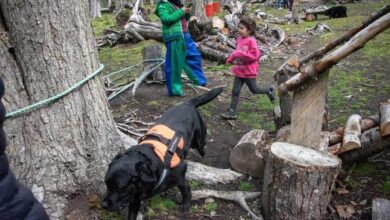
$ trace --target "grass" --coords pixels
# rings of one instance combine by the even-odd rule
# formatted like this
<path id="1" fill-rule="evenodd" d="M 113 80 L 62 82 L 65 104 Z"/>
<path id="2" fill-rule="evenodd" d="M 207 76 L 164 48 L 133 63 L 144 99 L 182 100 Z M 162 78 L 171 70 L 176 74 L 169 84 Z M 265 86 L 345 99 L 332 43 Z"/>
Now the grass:
<path id="1" fill-rule="evenodd" d="M 115 18 L 113 14 L 109 13 L 103 13 L 101 18 L 95 18 L 92 22 L 93 30 L 94 28 L 95 37 L 101 37 L 103 34 L 103 30 L 107 28 L 114 27 L 116 28 L 115 22 Z"/>
<path id="2" fill-rule="evenodd" d="M 209 202 L 211 203 L 207 203 L 206 202 L 205 207 L 208 212 L 214 211 L 218 208 L 218 204 L 214 202 Z"/>
<path id="3" fill-rule="evenodd" d="M 119 212 L 110 212 L 106 210 L 102 209 L 99 209 L 99 219 L 102 220 L 122 220 L 123 218 L 122 214 Z"/>
<path id="4" fill-rule="evenodd" d="M 254 129 L 263 129 L 269 131 L 275 130 L 274 124 L 272 120 L 270 120 L 270 115 L 273 110 L 273 104 L 269 100 L 267 96 L 263 95 L 253 95 L 250 101 L 241 98 L 239 102 L 238 113 L 238 122 L 249 125 Z"/>
<path id="5" fill-rule="evenodd" d="M 365 176 L 373 174 L 376 172 L 376 169 L 375 165 L 367 162 L 363 162 L 365 163 L 358 164 L 353 171 L 354 174 L 358 176 Z"/>
<path id="6" fill-rule="evenodd" d="M 202 183 L 199 182 L 194 180 L 192 180 L 189 182 L 191 190 L 197 190 L 201 188 L 202 187 Z"/>
<path id="7" fill-rule="evenodd" d="M 390 176 L 386 176 L 385 183 L 384 181 L 383 187 L 383 191 L 385 194 L 389 194 L 390 192 Z"/>
<path id="8" fill-rule="evenodd" d="M 160 214 L 164 214 L 168 213 L 168 211 L 173 209 L 176 208 L 176 204 L 173 200 L 166 198 L 162 198 L 161 196 L 157 195 L 158 196 L 154 196 L 149 202 L 148 210 L 146 215 L 150 217 L 151 216 L 156 216 Z"/>
<path id="9" fill-rule="evenodd" d="M 242 191 L 252 191 L 254 189 L 254 185 L 248 182 L 241 182 L 238 187 L 239 190 Z"/>

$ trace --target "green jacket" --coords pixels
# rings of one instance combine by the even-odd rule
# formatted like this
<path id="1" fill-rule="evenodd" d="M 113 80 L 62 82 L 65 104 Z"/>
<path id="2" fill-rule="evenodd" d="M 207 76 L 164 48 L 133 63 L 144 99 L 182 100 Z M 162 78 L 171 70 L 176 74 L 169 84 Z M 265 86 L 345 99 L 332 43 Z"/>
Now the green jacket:
<path id="1" fill-rule="evenodd" d="M 187 20 L 189 16 L 188 14 L 186 15 L 183 9 L 176 9 L 171 3 L 166 0 L 160 0 L 157 5 L 156 9 L 154 13 L 159 17 L 162 23 L 163 42 L 167 42 L 176 39 L 183 38 L 183 32 L 181 23 L 181 19 L 185 14 L 186 16 Z"/>

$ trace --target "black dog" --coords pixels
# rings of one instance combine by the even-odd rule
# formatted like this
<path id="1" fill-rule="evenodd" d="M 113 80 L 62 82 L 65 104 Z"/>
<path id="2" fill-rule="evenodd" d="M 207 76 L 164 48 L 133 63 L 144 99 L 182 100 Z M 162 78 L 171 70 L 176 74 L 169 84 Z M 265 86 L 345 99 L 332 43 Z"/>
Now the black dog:
<path id="1" fill-rule="evenodd" d="M 199 113 L 196 108 L 209 102 L 219 95 L 222 91 L 222 88 L 216 88 L 202 95 L 189 100 L 178 106 L 172 108 L 165 112 L 157 122 L 157 126 L 153 127 L 141 140 L 140 144 L 133 146 L 123 154 L 118 154 L 112 161 L 109 166 L 105 179 L 107 191 L 101 204 L 103 208 L 107 209 L 112 211 L 122 209 L 126 203 L 129 203 L 128 219 L 136 219 L 142 199 L 149 198 L 174 186 L 178 186 L 181 192 L 183 198 L 180 207 L 180 212 L 186 212 L 190 209 L 191 191 L 188 182 L 185 178 L 187 167 L 185 160 L 190 147 L 198 150 L 201 156 L 205 155 L 204 147 L 206 143 L 206 137 L 207 129 Z M 159 130 L 159 128 L 165 128 L 168 132 L 173 132 L 169 138 L 155 130 Z M 160 154 L 162 149 L 155 151 L 162 143 L 165 147 L 165 156 Z M 177 151 L 174 147 L 178 147 Z M 168 168 L 174 166 L 174 168 Z"/>
<path id="2" fill-rule="evenodd" d="M 341 6 L 341 5 L 339 6 L 335 6 L 330 8 L 325 11 L 324 15 L 329 16 L 329 19 L 334 18 L 338 18 L 347 17 L 347 8 L 345 6 Z"/>

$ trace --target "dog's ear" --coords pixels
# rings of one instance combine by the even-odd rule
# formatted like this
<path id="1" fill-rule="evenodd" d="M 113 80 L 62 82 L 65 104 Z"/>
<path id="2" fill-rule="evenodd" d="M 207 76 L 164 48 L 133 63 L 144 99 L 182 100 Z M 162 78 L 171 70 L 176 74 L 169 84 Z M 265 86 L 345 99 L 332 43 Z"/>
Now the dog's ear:
<path id="1" fill-rule="evenodd" d="M 136 169 L 137 174 L 138 174 L 140 179 L 144 182 L 151 183 L 157 181 L 157 177 L 156 176 L 150 169 L 145 162 L 141 161 L 140 161 L 138 162 L 137 162 L 135 167 Z"/>

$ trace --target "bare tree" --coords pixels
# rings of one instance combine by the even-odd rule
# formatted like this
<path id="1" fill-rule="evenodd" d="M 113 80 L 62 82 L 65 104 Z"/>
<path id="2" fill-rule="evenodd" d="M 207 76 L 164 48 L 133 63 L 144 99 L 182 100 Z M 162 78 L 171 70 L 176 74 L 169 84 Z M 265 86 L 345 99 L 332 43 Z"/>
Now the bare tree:
<path id="1" fill-rule="evenodd" d="M 101 17 L 101 7 L 100 0 L 89 0 L 90 6 L 90 16 L 93 18 L 97 17 Z"/>
<path id="2" fill-rule="evenodd" d="M 67 96 L 52 103 L 47 106 L 28 113 L 20 117 L 8 119 L 5 124 L 9 146 L 8 150 L 12 167 L 19 179 L 32 189 L 37 198 L 42 201 L 51 219 L 64 219 L 64 214 L 69 196 L 81 193 L 99 192 L 103 187 L 104 174 L 111 159 L 123 146 L 108 107 L 102 82 L 98 76 Z M 77 0 L 59 1 L 43 0 L 25 1 L 1 0 L 0 5 L 0 65 L 2 69 L 0 75 L 4 79 L 7 90 L 3 100 L 8 111 L 18 109 L 27 105 L 52 96 L 63 91 L 96 70 L 99 66 L 98 56 L 91 24 L 89 4 L 88 0 Z"/>

